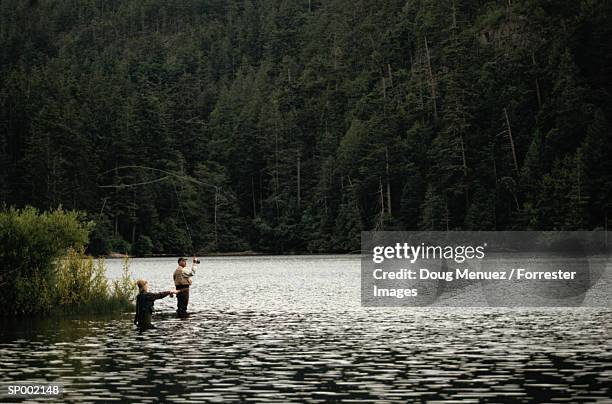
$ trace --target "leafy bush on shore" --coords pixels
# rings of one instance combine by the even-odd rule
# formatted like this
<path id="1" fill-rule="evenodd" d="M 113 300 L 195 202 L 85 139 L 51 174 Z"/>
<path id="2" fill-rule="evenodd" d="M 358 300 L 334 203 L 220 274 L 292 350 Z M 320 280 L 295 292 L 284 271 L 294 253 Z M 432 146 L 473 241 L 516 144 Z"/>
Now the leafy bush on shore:
<path id="1" fill-rule="evenodd" d="M 136 296 L 136 284 L 131 278 L 131 274 L 129 270 L 129 258 L 125 257 L 123 260 L 123 267 L 122 276 L 118 279 L 113 281 L 112 299 L 123 307 L 131 307 Z"/>
<path id="2" fill-rule="evenodd" d="M 111 288 L 105 276 L 104 261 L 94 262 L 92 258 L 84 256 L 84 249 L 93 223 L 85 221 L 83 215 L 77 212 L 58 209 L 42 213 L 31 207 L 21 209 L 2 207 L 0 211 L 0 285 L 4 289 L 0 296 L 0 315 L 14 316 L 25 315 L 38 315 L 53 312 L 109 312 L 129 308 L 134 287 L 130 280 L 126 262 L 123 278 Z"/>
<path id="3" fill-rule="evenodd" d="M 130 279 L 129 265 L 126 257 L 122 277 L 118 280 L 114 280 L 111 287 L 106 277 L 105 263 L 103 259 L 94 260 L 92 256 L 86 256 L 82 250 L 70 249 L 65 257 L 60 261 L 57 272 L 58 300 L 58 309 L 63 312 L 88 313 L 105 313 L 120 310 L 127 310 L 134 306 L 132 302 L 135 296 L 135 283 Z"/>
<path id="4" fill-rule="evenodd" d="M 92 257 L 84 257 L 81 251 L 70 249 L 65 257 L 59 262 L 57 274 L 58 298 L 60 306 L 77 306 L 81 304 L 89 304 L 94 301 L 100 301 L 108 296 L 108 282 L 105 277 L 105 270 L 103 261 L 99 260 L 95 263 Z"/>
<path id="5" fill-rule="evenodd" d="M 137 241 L 132 246 L 131 253 L 136 256 L 144 256 L 152 253 L 153 247 L 153 243 L 150 237 L 144 235 L 140 235 Z"/>

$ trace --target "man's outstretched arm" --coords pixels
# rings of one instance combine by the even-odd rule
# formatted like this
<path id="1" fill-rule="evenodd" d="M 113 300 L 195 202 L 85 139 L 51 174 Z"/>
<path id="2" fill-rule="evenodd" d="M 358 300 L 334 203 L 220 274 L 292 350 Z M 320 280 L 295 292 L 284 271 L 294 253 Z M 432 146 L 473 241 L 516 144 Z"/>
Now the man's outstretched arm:
<path id="1" fill-rule="evenodd" d="M 194 256 L 192 259 L 192 264 L 191 269 L 183 268 L 182 272 L 185 277 L 191 277 L 195 275 L 197 268 L 196 259 Z"/>

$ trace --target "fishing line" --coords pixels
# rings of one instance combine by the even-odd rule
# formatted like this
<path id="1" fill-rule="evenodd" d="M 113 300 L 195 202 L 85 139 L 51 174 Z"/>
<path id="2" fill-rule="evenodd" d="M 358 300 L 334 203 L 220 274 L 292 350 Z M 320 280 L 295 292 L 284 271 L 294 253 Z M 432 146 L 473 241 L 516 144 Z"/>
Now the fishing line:
<path id="1" fill-rule="evenodd" d="M 199 185 L 206 186 L 217 189 L 221 189 L 218 186 L 198 180 L 190 176 L 151 167 L 136 165 L 127 165 L 125 166 L 121 166 L 105 171 L 101 173 L 97 176 L 98 180 L 105 175 L 110 173 L 115 172 L 126 169 L 139 169 L 152 171 L 162 173 L 167 175 L 167 176 L 176 178 L 181 180 L 195 183 Z M 105 188 L 123 188 L 133 186 L 147 185 L 150 181 L 146 181 L 142 183 L 125 184 L 111 185 L 98 185 L 98 187 Z M 161 180 L 160 178 L 156 179 L 150 182 L 157 182 Z"/>
<path id="2" fill-rule="evenodd" d="M 196 179 L 190 176 L 151 167 L 136 165 L 126 165 L 117 167 L 100 173 L 97 177 L 98 187 L 108 189 L 112 188 L 117 189 L 124 189 L 134 187 L 144 186 L 169 180 L 171 181 L 177 200 L 178 207 L 186 227 L 191 246 L 193 249 L 193 237 L 182 206 L 175 180 L 187 181 L 199 185 L 214 188 L 215 192 L 214 204 L 215 236 L 217 231 L 217 212 L 218 196 L 221 190 L 221 187 L 202 181 Z M 165 175 L 161 177 L 146 181 L 126 184 L 120 184 L 100 185 L 99 182 L 102 177 L 110 173 L 127 169 L 137 169 L 160 173 Z M 15 269 L 1 274 L 1 278 L 7 278 L 20 269 Z M 3 286 L 11 282 L 9 279 L 4 280 L 0 285 Z M 106 197 L 102 207 L 102 212 L 107 201 Z"/>
<path id="3" fill-rule="evenodd" d="M 126 188 L 147 185 L 163 181 L 168 179 L 172 177 L 169 176 L 165 176 L 157 179 L 137 183 L 129 184 L 107 185 L 98 185 L 99 188 Z"/>
<path id="4" fill-rule="evenodd" d="M 190 240 L 191 247 L 193 248 L 193 240 L 191 234 L 191 232 L 182 207 L 181 202 L 176 186 L 175 181 L 171 181 L 174 189 L 177 200 L 177 203 L 179 207 L 179 211 L 180 211 L 187 229 L 188 236 Z"/>
<path id="5" fill-rule="evenodd" d="M 120 166 L 103 172 L 98 175 L 98 180 L 102 177 L 112 172 L 116 172 L 127 169 L 140 169 L 165 174 L 165 176 L 147 181 L 135 182 L 137 183 L 123 184 L 98 185 L 99 188 L 111 188 L 120 189 L 143 186 L 169 180 L 171 181 L 177 200 L 178 207 L 186 227 L 191 246 L 193 249 L 193 237 L 182 206 L 181 201 L 176 185 L 176 180 L 191 182 L 203 186 L 214 188 L 215 192 L 214 206 L 215 236 L 216 240 L 217 224 L 217 211 L 218 195 L 221 189 L 221 188 L 215 185 L 198 180 L 190 176 L 151 167 L 136 165 L 128 165 L 124 166 Z"/>

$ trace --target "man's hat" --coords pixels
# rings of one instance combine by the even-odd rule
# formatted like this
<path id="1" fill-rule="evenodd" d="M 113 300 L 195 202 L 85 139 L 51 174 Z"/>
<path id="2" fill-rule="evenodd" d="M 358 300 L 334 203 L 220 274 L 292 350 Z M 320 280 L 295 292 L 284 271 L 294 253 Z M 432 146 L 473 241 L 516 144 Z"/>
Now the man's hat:
<path id="1" fill-rule="evenodd" d="M 177 262 L 180 263 L 182 261 L 186 261 L 186 258 L 183 257 L 179 257 Z"/>

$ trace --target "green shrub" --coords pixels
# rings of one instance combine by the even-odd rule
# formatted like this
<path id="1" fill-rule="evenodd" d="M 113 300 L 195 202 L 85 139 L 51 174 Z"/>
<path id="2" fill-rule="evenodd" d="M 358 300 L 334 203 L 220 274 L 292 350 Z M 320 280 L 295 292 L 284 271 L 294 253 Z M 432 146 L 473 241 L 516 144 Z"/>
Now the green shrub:
<path id="1" fill-rule="evenodd" d="M 82 215 L 76 212 L 66 212 L 60 209 L 42 213 L 31 207 L 22 209 L 6 208 L 0 209 L 0 283 L 4 292 L 0 294 L 0 315 L 18 315 L 45 314 L 50 312 L 65 313 L 105 313 L 130 309 L 136 292 L 134 282 L 130 279 L 129 262 L 125 260 L 122 277 L 113 283 L 111 288 L 105 274 L 105 265 L 103 260 L 95 260 L 90 256 L 85 256 L 84 249 L 89 231 L 92 227 L 92 222 L 84 222 Z"/>
<path id="2" fill-rule="evenodd" d="M 152 253 L 153 247 L 153 243 L 150 237 L 144 235 L 140 235 L 138 239 L 132 246 L 132 255 L 137 256 L 142 256 L 147 255 Z"/>
<path id="3" fill-rule="evenodd" d="M 0 211 L 0 283 L 4 289 L 0 296 L 0 315 L 10 315 L 48 312 L 55 300 L 56 264 L 69 247 L 81 248 L 86 244 L 92 223 L 84 221 L 82 214 L 72 211 L 64 211 L 60 208 L 47 212 L 41 212 L 31 207 L 20 209 L 3 207 Z"/>
<path id="4" fill-rule="evenodd" d="M 112 225 L 108 217 L 103 214 L 99 214 L 92 217 L 95 222 L 95 225 L 92 230 L 89 237 L 89 243 L 87 247 L 87 253 L 96 256 L 108 255 L 111 251 L 110 241 L 113 237 L 113 232 Z"/>
<path id="5" fill-rule="evenodd" d="M 158 224 L 154 228 L 152 233 L 157 252 L 181 254 L 187 251 L 192 251 L 193 247 L 189 235 L 185 229 L 178 224 L 176 220 L 169 218 Z"/>
<path id="6" fill-rule="evenodd" d="M 94 261 L 92 257 L 86 257 L 82 250 L 79 251 L 71 249 L 58 265 L 57 278 L 58 302 L 60 306 L 76 306 L 82 304 L 90 304 L 95 300 L 108 296 L 108 283 L 105 276 L 105 269 L 103 260 Z"/>
<path id="7" fill-rule="evenodd" d="M 131 278 L 131 274 L 129 270 L 129 257 L 124 258 L 122 276 L 117 280 L 113 280 L 113 299 L 123 305 L 131 305 L 134 300 L 136 296 L 136 286 L 135 282 Z"/>
<path id="8" fill-rule="evenodd" d="M 110 252 L 120 253 L 124 254 L 128 254 L 129 253 L 131 249 L 131 245 L 125 240 L 119 237 L 120 238 L 114 238 L 110 239 L 108 243 L 108 247 L 110 250 Z"/>
<path id="9" fill-rule="evenodd" d="M 129 310 L 133 305 L 132 301 L 135 296 L 135 283 L 131 280 L 127 258 L 124 264 L 124 268 L 122 278 L 113 282 L 112 292 L 109 287 L 109 283 L 106 277 L 106 271 L 105 264 L 103 259 L 94 260 L 91 256 L 86 256 L 82 250 L 70 250 L 58 266 L 57 283 L 58 299 L 57 311 L 72 313 L 104 313 L 121 310 Z"/>
<path id="10" fill-rule="evenodd" d="M 13 294 L 14 298 L 12 307 L 5 307 L 2 309 L 12 309 L 15 314 L 30 314 L 50 311 L 54 306 L 56 294 L 51 279 L 40 274 L 35 273 L 28 277 L 18 275 L 14 280 L 12 285 L 13 289 L 9 293 Z"/>

